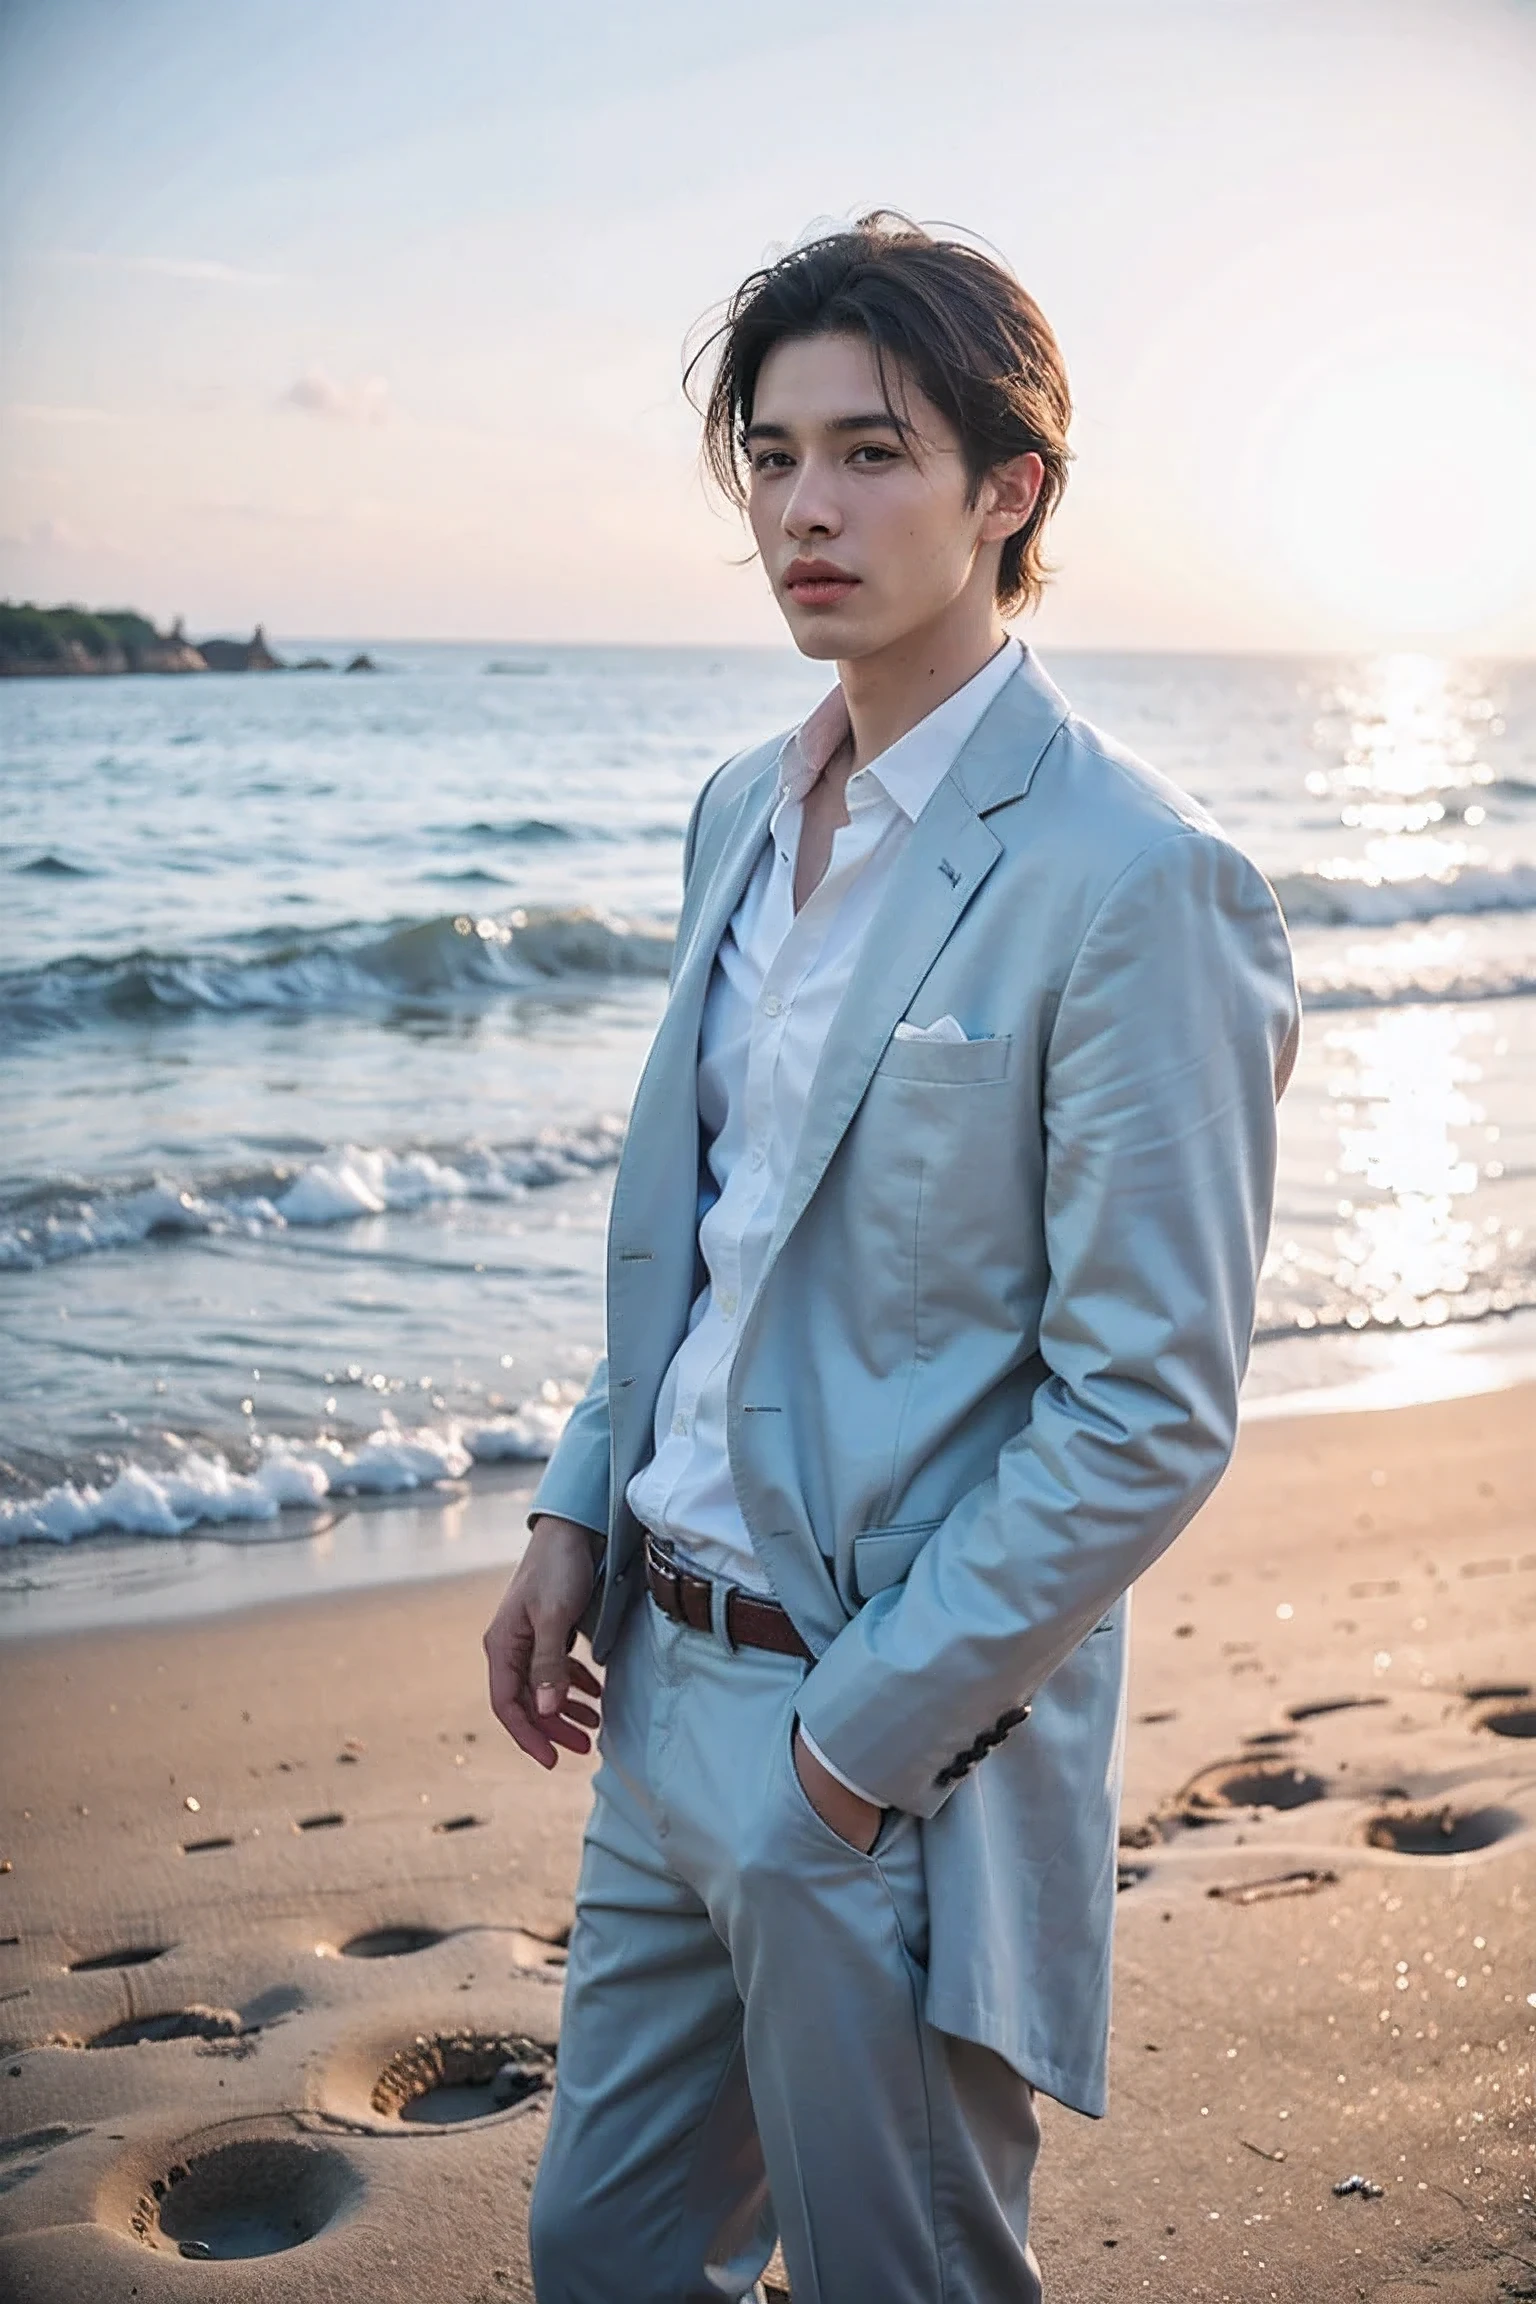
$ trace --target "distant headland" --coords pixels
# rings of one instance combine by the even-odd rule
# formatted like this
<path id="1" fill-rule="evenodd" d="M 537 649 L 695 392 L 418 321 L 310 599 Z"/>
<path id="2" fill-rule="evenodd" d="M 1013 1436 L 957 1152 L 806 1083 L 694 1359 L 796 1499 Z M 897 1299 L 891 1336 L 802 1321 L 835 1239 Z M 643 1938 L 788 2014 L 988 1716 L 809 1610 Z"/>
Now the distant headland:
<path id="1" fill-rule="evenodd" d="M 310 657 L 290 666 L 272 651 L 259 624 L 249 641 L 218 637 L 192 642 L 179 619 L 166 634 L 141 614 L 127 609 L 94 611 L 73 604 L 46 609 L 30 603 L 0 602 L 0 677 L 303 671 L 329 671 L 337 668 L 326 658 Z M 342 668 L 348 672 L 370 672 L 378 669 L 370 657 L 359 653 Z"/>

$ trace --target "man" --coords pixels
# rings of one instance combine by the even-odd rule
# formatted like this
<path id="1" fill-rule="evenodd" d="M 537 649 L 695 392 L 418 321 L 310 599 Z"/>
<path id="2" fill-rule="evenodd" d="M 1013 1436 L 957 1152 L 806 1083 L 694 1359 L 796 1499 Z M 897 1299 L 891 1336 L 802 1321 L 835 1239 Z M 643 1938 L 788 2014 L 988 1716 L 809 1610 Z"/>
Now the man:
<path id="1" fill-rule="evenodd" d="M 837 665 L 838 685 L 799 730 L 731 761 L 706 785 L 689 826 L 673 981 L 615 1181 L 608 1260 L 608 1352 L 538 1488 L 528 1551 L 486 1636 L 495 1712 L 535 1761 L 587 1748 L 599 1682 L 567 1649 L 578 1624 L 603 1664 L 601 1754 L 571 1942 L 556 2101 L 531 2217 L 540 2304 L 675 2304 L 751 2294 L 779 2234 L 797 2304 L 1017 2304 L 1041 2293 L 1026 2220 L 1039 2136 L 1033 2090 L 1102 2114 L 1130 1585 L 1210 1493 L 1229 1456 L 1271 1203 L 1277 1096 L 1293 1054 L 1297 1012 L 1284 928 L 1266 883 L 1191 800 L 1082 722 L 1000 620 L 1039 597 L 1042 529 L 1065 481 L 1070 400 L 1060 353 L 1039 309 L 999 264 L 883 215 L 799 249 L 746 282 L 727 310 L 705 422 L 708 461 L 747 510 L 760 557 L 798 647 Z"/>

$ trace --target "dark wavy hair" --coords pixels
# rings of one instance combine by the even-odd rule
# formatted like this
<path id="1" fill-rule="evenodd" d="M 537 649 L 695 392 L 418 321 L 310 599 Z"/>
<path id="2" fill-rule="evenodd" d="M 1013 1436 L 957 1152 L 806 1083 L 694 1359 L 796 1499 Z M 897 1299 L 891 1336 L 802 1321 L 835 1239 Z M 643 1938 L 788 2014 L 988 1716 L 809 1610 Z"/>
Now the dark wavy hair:
<path id="1" fill-rule="evenodd" d="M 960 442 L 975 499 L 984 478 L 995 466 L 1032 450 L 1045 464 L 1043 485 L 1027 523 L 1004 544 L 997 582 L 997 604 L 1009 614 L 1036 605 L 1051 571 L 1042 554 L 1043 532 L 1066 484 L 1071 398 L 1061 348 L 1038 306 L 1004 264 L 962 242 L 935 236 L 899 214 L 881 210 L 801 245 L 745 279 L 686 362 L 685 387 L 702 417 L 704 467 L 731 502 L 745 506 L 750 472 L 744 442 L 763 362 L 779 342 L 828 334 L 859 334 L 871 344 L 891 417 L 904 434 L 913 430 L 890 387 L 893 364 L 945 416 Z M 694 385 L 713 355 L 713 375 L 702 397 Z"/>

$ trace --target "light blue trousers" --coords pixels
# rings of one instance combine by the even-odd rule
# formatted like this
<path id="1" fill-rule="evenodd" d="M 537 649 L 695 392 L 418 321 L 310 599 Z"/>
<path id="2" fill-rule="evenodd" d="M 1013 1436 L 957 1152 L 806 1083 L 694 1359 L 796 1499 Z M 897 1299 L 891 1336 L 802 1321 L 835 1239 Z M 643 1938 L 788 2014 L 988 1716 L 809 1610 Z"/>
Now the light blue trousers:
<path id="1" fill-rule="evenodd" d="M 868 1857 L 843 1842 L 810 1807 L 792 1764 L 795 1699 L 806 1665 L 673 1624 L 644 1598 L 632 1610 L 607 1670 L 599 1768 L 577 1895 L 550 2132 L 532 2203 L 531 2239 L 538 2304 L 713 2304 L 750 2295 L 780 2235 L 796 2304 L 1038 2304 L 1041 2283 L 1026 2224 L 1039 2132 L 1031 2088 L 991 2050 L 935 2031 L 922 2017 L 928 1920 L 920 1825 L 892 1810 Z"/>

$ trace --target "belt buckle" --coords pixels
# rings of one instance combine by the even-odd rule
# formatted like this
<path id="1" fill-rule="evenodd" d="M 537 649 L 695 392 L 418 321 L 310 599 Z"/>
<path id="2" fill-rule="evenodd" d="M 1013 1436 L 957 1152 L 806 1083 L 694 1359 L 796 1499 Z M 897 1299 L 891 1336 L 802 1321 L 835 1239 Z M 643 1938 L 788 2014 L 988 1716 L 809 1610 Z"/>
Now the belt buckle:
<path id="1" fill-rule="evenodd" d="M 651 1577 L 662 1590 L 654 1595 L 666 1614 L 681 1619 L 682 1608 L 680 1572 L 675 1562 L 667 1556 L 653 1538 L 647 1538 L 647 1564 Z"/>

